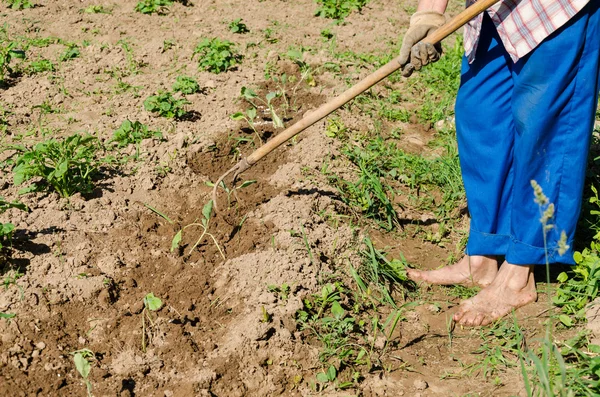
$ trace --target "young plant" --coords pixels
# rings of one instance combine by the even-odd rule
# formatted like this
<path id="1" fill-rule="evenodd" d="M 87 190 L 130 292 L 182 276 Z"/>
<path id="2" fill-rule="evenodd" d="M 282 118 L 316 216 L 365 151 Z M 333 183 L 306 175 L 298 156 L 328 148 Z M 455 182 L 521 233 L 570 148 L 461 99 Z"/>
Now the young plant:
<path id="1" fill-rule="evenodd" d="M 25 59 L 25 52 L 21 50 L 17 49 L 17 46 L 16 42 L 11 42 L 7 43 L 0 43 L 0 83 L 4 82 L 6 74 L 13 73 L 13 69 L 9 66 L 12 59 Z"/>
<path id="2" fill-rule="evenodd" d="M 46 59 L 39 59 L 30 62 L 26 68 L 26 72 L 30 75 L 39 73 L 50 72 L 55 71 L 55 65 L 50 60 Z"/>
<path id="3" fill-rule="evenodd" d="M 163 14 L 168 11 L 168 7 L 173 4 L 173 0 L 140 0 L 137 4 L 134 10 L 143 14 L 154 14 L 152 13 Z"/>
<path id="4" fill-rule="evenodd" d="M 205 38 L 197 45 L 192 56 L 192 60 L 198 54 L 198 65 L 199 69 L 208 71 L 216 74 L 221 73 L 233 68 L 237 64 L 241 63 L 242 55 L 236 52 L 235 45 L 233 42 L 216 38 L 209 39 Z"/>
<path id="5" fill-rule="evenodd" d="M 177 100 L 169 91 L 159 91 L 157 94 L 149 97 L 144 101 L 144 108 L 148 111 L 155 113 L 162 117 L 171 118 L 181 118 L 186 114 L 185 105 L 190 104 L 190 102 L 183 98 Z"/>
<path id="6" fill-rule="evenodd" d="M 181 92 L 183 94 L 192 94 L 200 92 L 200 87 L 197 81 L 191 77 L 185 76 L 178 76 L 175 83 L 173 85 L 173 91 Z"/>
<path id="7" fill-rule="evenodd" d="M 368 3 L 369 0 L 316 0 L 319 6 L 314 15 L 325 18 L 334 19 L 340 22 L 352 12 L 356 10 L 360 12 L 364 6 Z"/>
<path id="8" fill-rule="evenodd" d="M 92 359 L 95 357 L 93 352 L 87 348 L 72 352 L 74 363 L 77 370 L 83 379 L 86 386 L 87 393 L 88 397 L 92 397 L 92 385 L 89 379 L 89 376 L 91 369 L 90 359 Z"/>
<path id="9" fill-rule="evenodd" d="M 230 116 L 231 119 L 236 121 L 241 120 L 245 120 L 258 138 L 262 144 L 262 140 L 255 126 L 255 119 L 257 115 L 257 111 L 255 107 L 250 107 L 252 108 L 247 109 L 245 113 L 243 112 L 237 112 Z"/>
<path id="10" fill-rule="evenodd" d="M 32 1 L 28 0 L 3 0 L 5 4 L 12 9 L 16 10 L 20 10 L 27 9 L 35 7 L 35 5 Z"/>
<path id="11" fill-rule="evenodd" d="M 90 14 L 111 14 L 111 10 L 104 7 L 106 6 L 102 5 L 91 5 L 82 10 L 84 11 L 83 12 Z"/>
<path id="12" fill-rule="evenodd" d="M 12 235 L 15 227 L 12 223 L 0 223 L 0 250 L 7 244 L 11 244 Z M 14 201 L 10 202 L 6 200 L 0 196 L 0 214 L 11 208 L 15 208 L 24 211 L 29 211 L 26 205 L 18 201 Z"/>
<path id="13" fill-rule="evenodd" d="M 80 56 L 80 51 L 78 45 L 74 43 L 70 43 L 68 44 L 67 45 L 67 49 L 60 55 L 59 60 L 62 62 L 76 58 Z"/>
<path id="14" fill-rule="evenodd" d="M 189 251 L 188 255 L 190 255 L 199 244 L 204 240 L 205 236 L 210 237 L 218 250 L 221 256 L 224 260 L 226 259 L 224 254 L 219 245 L 216 239 L 208 230 L 214 204 L 212 200 L 209 200 L 207 204 L 204 205 L 202 212 L 203 217 L 200 223 L 195 222 L 187 225 L 180 230 L 174 237 L 172 241 L 171 248 L 172 253 L 179 245 L 182 239 L 183 231 L 190 227 L 198 227 L 198 226 L 202 228 L 202 232 L 200 236 L 196 242 Z"/>
<path id="15" fill-rule="evenodd" d="M 274 126 L 276 128 L 283 128 L 284 126 L 283 122 L 281 118 L 277 113 L 273 103 L 274 99 L 281 96 L 281 92 L 270 92 L 266 94 L 265 99 L 260 98 L 252 89 L 246 87 L 242 87 L 241 90 L 240 97 L 247 101 L 249 103 L 255 108 L 259 108 L 261 106 L 256 104 L 256 101 L 259 101 L 262 105 L 268 109 Z"/>
<path id="16" fill-rule="evenodd" d="M 109 142 L 110 143 L 115 143 L 118 148 L 123 148 L 131 144 L 139 145 L 142 141 L 142 140 L 152 138 L 159 140 L 163 140 L 163 134 L 159 131 L 154 131 L 149 129 L 148 126 L 138 121 L 133 122 L 128 119 L 126 119 L 117 130 L 114 131 L 113 136 Z"/>
<path id="17" fill-rule="evenodd" d="M 249 30 L 245 23 L 243 23 L 241 17 L 230 22 L 228 26 L 229 30 L 233 33 L 242 34 L 247 33 L 250 31 Z"/>
<path id="18" fill-rule="evenodd" d="M 49 185 L 63 197 L 68 197 L 78 192 L 85 193 L 90 192 L 93 188 L 92 176 L 98 169 L 102 162 L 97 157 L 99 146 L 96 138 L 89 135 L 84 136 L 75 134 L 62 140 L 52 139 L 37 144 L 29 148 L 23 145 L 14 145 L 8 148 L 17 151 L 13 156 L 14 167 L 12 171 L 15 185 L 20 185 L 34 178 L 41 178 L 42 181 L 36 181 L 30 186 L 21 190 L 21 194 L 42 190 Z"/>
<path id="19" fill-rule="evenodd" d="M 152 317 L 150 312 L 154 311 L 158 311 L 162 306 L 162 300 L 154 295 L 153 293 L 148 293 L 143 300 L 144 307 L 141 314 L 142 316 L 142 351 L 146 354 L 147 338 L 151 342 L 151 327 L 154 327 L 154 321 Z M 146 325 L 146 321 L 148 321 L 148 326 Z"/>

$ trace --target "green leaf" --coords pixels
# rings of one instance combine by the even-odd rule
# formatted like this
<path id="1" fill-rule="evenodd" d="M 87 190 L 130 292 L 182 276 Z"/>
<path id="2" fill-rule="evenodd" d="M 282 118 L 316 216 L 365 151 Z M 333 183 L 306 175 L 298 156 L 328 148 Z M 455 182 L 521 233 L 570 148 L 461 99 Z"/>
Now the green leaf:
<path id="1" fill-rule="evenodd" d="M 270 92 L 266 95 L 266 99 L 269 104 L 273 99 L 277 97 L 277 93 L 275 92 Z"/>
<path id="2" fill-rule="evenodd" d="M 337 373 L 336 368 L 332 365 L 328 368 L 327 372 L 327 376 L 330 381 L 332 381 L 336 379 Z"/>
<path id="3" fill-rule="evenodd" d="M 574 261 L 578 264 L 582 262 L 583 261 L 583 257 L 581 253 L 577 251 L 573 254 Z"/>
<path id="4" fill-rule="evenodd" d="M 566 282 L 568 280 L 568 276 L 566 272 L 562 272 L 557 276 L 557 280 L 562 283 Z"/>
<path id="5" fill-rule="evenodd" d="M 328 375 L 327 374 L 323 372 L 318 372 L 316 376 L 317 381 L 321 383 L 328 383 L 329 381 Z"/>
<path id="6" fill-rule="evenodd" d="M 345 313 L 344 309 L 341 306 L 338 301 L 334 301 L 332 304 L 331 311 L 335 318 L 339 320 L 340 320 L 344 317 Z"/>
<path id="7" fill-rule="evenodd" d="M 91 366 L 87 359 L 79 352 L 78 352 L 74 354 L 74 360 L 76 368 L 83 378 L 86 379 L 88 378 L 91 368 Z"/>
<path id="8" fill-rule="evenodd" d="M 175 252 L 173 251 L 178 247 L 180 242 L 181 242 L 182 236 L 182 230 L 180 230 L 174 237 L 172 240 L 171 248 L 171 252 Z"/>
<path id="9" fill-rule="evenodd" d="M 254 180 L 246 180 L 240 185 L 238 189 L 246 188 L 247 187 L 251 185 L 256 183 L 258 181 Z"/>
<path id="10" fill-rule="evenodd" d="M 233 120 L 240 120 L 244 119 L 244 114 L 241 112 L 237 112 L 233 114 L 229 117 Z"/>
<path id="11" fill-rule="evenodd" d="M 559 314 L 559 319 L 563 325 L 564 324 L 566 327 L 570 327 L 573 326 L 573 322 L 571 318 L 567 315 L 565 314 L 561 314 L 560 316 Z"/>
<path id="12" fill-rule="evenodd" d="M 207 203 L 203 208 L 202 213 L 204 217 L 207 221 L 210 219 L 212 213 L 213 207 L 214 204 L 212 199 L 207 202 Z"/>
<path id="13" fill-rule="evenodd" d="M 144 298 L 144 303 L 145 307 L 152 311 L 155 311 L 159 310 L 162 306 L 162 300 L 157 297 L 155 297 L 153 293 L 148 293 Z"/>
<path id="14" fill-rule="evenodd" d="M 257 112 L 256 108 L 252 107 L 247 110 L 246 113 L 249 119 L 252 120 L 256 117 Z"/>
<path id="15" fill-rule="evenodd" d="M 8 313 L 0 312 L 0 318 L 9 319 L 13 318 L 17 315 L 13 313 Z"/>

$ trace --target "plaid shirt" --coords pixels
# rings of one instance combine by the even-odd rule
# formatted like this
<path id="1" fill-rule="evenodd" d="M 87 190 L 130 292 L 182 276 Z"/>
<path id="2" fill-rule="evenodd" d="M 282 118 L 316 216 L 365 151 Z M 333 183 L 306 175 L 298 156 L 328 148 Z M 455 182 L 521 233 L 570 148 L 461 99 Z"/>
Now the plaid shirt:
<path id="1" fill-rule="evenodd" d="M 590 0 L 502 0 L 486 11 L 495 25 L 504 47 L 514 62 L 531 51 L 547 37 L 564 24 L 587 4 Z M 482 24 L 483 14 L 479 15 L 465 26 L 464 35 L 465 53 L 470 63 L 474 60 Z M 470 6 L 478 0 L 466 0 L 466 5 Z"/>

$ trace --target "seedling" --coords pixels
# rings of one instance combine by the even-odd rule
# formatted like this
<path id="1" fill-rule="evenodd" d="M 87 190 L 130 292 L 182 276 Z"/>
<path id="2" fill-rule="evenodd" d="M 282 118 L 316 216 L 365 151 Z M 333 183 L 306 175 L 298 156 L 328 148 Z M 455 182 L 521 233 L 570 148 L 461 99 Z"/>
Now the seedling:
<path id="1" fill-rule="evenodd" d="M 315 15 L 325 18 L 334 19 L 341 23 L 351 12 L 356 11 L 360 12 L 364 6 L 368 3 L 369 0 L 315 0 L 319 5 L 319 7 L 315 13 Z"/>
<path id="2" fill-rule="evenodd" d="M 177 100 L 170 92 L 164 91 L 159 91 L 157 94 L 149 97 L 144 101 L 144 108 L 148 111 L 158 114 L 158 116 L 169 118 L 181 118 L 186 114 L 185 105 L 190 104 L 190 102 L 183 98 Z"/>
<path id="3" fill-rule="evenodd" d="M 0 250 L 7 244 L 11 245 L 12 236 L 15 226 L 11 223 L 0 223 Z M 2 197 L 0 195 L 0 214 L 4 212 L 10 208 L 15 208 L 24 211 L 29 211 L 26 205 L 16 200 L 11 202 L 7 201 Z"/>
<path id="4" fill-rule="evenodd" d="M 13 58 L 18 59 L 25 59 L 25 52 L 17 48 L 16 42 L 9 42 L 8 44 L 0 43 L 0 83 L 4 82 L 6 73 L 7 74 L 13 73 L 13 70 L 10 66 L 11 61 Z"/>
<path id="5" fill-rule="evenodd" d="M 133 122 L 128 119 L 126 119 L 114 133 L 109 143 L 115 143 L 118 148 L 123 148 L 131 144 L 137 145 L 139 151 L 139 145 L 142 141 L 142 140 L 151 138 L 159 140 L 163 140 L 163 134 L 159 131 L 150 130 L 148 126 L 138 121 Z"/>
<path id="6" fill-rule="evenodd" d="M 87 348 L 71 352 L 77 371 L 79 372 L 85 383 L 88 397 L 92 397 L 92 385 L 89 379 L 89 376 L 91 369 L 90 359 L 92 359 L 95 357 L 93 352 Z"/>
<path id="7" fill-rule="evenodd" d="M 79 47 L 76 45 L 78 44 L 71 43 L 67 44 L 67 49 L 60 55 L 59 60 L 62 62 L 76 58 L 80 56 L 80 52 Z"/>
<path id="8" fill-rule="evenodd" d="M 185 76 L 178 76 L 175 83 L 173 85 L 173 91 L 181 92 L 183 94 L 192 94 L 200 92 L 200 87 L 197 81 L 191 77 Z"/>
<path id="9" fill-rule="evenodd" d="M 249 103 L 256 109 L 262 107 L 266 107 L 268 109 L 275 128 L 283 128 L 284 126 L 283 122 L 281 118 L 277 113 L 274 106 L 273 101 L 276 98 L 282 96 L 281 92 L 270 92 L 266 94 L 265 99 L 260 98 L 256 92 L 251 89 L 246 87 L 241 87 L 240 97 L 245 100 Z M 260 102 L 261 105 L 257 105 L 257 101 Z M 234 116 L 238 114 L 237 112 Z"/>
<path id="10" fill-rule="evenodd" d="M 227 195 L 228 202 L 228 206 L 230 204 L 231 194 L 237 195 L 236 194 L 237 190 L 245 188 L 257 182 L 256 180 L 247 180 L 238 186 L 237 186 L 232 189 L 228 188 L 222 181 L 219 185 L 219 187 L 223 188 Z M 211 182 L 206 182 L 206 185 L 213 188 L 216 186 Z"/>
<path id="11" fill-rule="evenodd" d="M 173 0 L 140 0 L 137 4 L 134 10 L 143 14 L 151 14 L 155 13 L 160 14 L 164 14 L 168 11 L 168 7 L 173 4 Z"/>
<path id="12" fill-rule="evenodd" d="M 58 192 L 61 197 L 68 197 L 78 192 L 87 193 L 93 189 L 92 177 L 102 163 L 97 157 L 99 146 L 96 138 L 88 135 L 75 134 L 62 140 L 52 139 L 37 144 L 31 148 L 21 145 L 13 145 L 8 148 L 15 151 L 14 158 L 13 178 L 15 185 L 20 185 L 34 178 L 41 178 L 41 181 L 36 181 L 30 186 L 20 190 L 19 194 L 23 194 L 35 191 L 40 191 L 49 186 Z"/>
<path id="13" fill-rule="evenodd" d="M 102 5 L 93 5 L 86 7 L 83 11 L 83 12 L 91 14 L 111 14 L 111 10 L 106 8 Z"/>
<path id="14" fill-rule="evenodd" d="M 154 311 L 158 311 L 162 306 L 162 300 L 154 295 L 153 293 L 148 293 L 143 300 L 144 307 L 142 311 L 142 351 L 146 354 L 146 347 L 147 337 L 150 342 L 151 338 L 151 333 L 147 328 L 146 321 L 148 321 L 150 327 L 154 327 L 154 321 L 152 317 L 150 312 Z"/>
<path id="15" fill-rule="evenodd" d="M 199 69 L 208 71 L 216 74 L 224 72 L 231 69 L 237 64 L 241 63 L 242 55 L 236 52 L 235 45 L 233 42 L 216 38 L 209 39 L 205 38 L 197 45 L 192 56 L 192 60 L 198 54 L 198 65 Z"/>
<path id="16" fill-rule="evenodd" d="M 17 316 L 13 313 L 8 313 L 0 312 L 0 319 L 11 319 Z"/>
<path id="17" fill-rule="evenodd" d="M 205 236 L 210 237 L 218 250 L 221 256 L 224 260 L 226 259 L 224 254 L 219 245 L 215 237 L 208 231 L 214 203 L 212 200 L 209 200 L 207 204 L 204 205 L 202 212 L 203 217 L 200 223 L 195 222 L 187 225 L 177 233 L 174 237 L 172 241 L 171 248 L 172 253 L 179 245 L 182 239 L 182 235 L 185 230 L 190 227 L 198 227 L 198 226 L 202 228 L 202 232 L 200 236 L 196 242 L 189 251 L 188 255 L 190 255 L 199 244 L 204 240 Z"/>
<path id="18" fill-rule="evenodd" d="M 51 72 L 55 70 L 55 66 L 50 60 L 46 59 L 39 59 L 31 62 L 26 68 L 26 72 L 30 75 L 46 72 L 50 71 Z"/>
<path id="19" fill-rule="evenodd" d="M 16 10 L 18 10 L 27 9 L 35 7 L 35 5 L 32 1 L 28 0 L 4 0 L 4 4 L 5 2 L 9 8 Z"/>
<path id="20" fill-rule="evenodd" d="M 230 31 L 233 33 L 242 34 L 247 33 L 250 31 L 249 30 L 244 22 L 243 24 L 241 17 L 230 22 L 228 26 Z"/>

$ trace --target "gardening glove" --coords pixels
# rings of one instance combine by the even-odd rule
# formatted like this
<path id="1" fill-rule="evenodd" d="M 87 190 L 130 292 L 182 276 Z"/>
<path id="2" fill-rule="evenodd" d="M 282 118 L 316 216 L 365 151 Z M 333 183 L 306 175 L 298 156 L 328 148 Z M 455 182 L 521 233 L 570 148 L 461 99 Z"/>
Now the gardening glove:
<path id="1" fill-rule="evenodd" d="M 435 11 L 418 11 L 410 18 L 410 26 L 404 37 L 400 53 L 400 57 L 399 61 L 402 69 L 402 75 L 406 77 L 410 76 L 414 70 L 418 70 L 429 63 L 439 60 L 442 52 L 441 43 L 434 45 L 420 41 L 424 39 L 445 23 L 445 16 Z"/>

